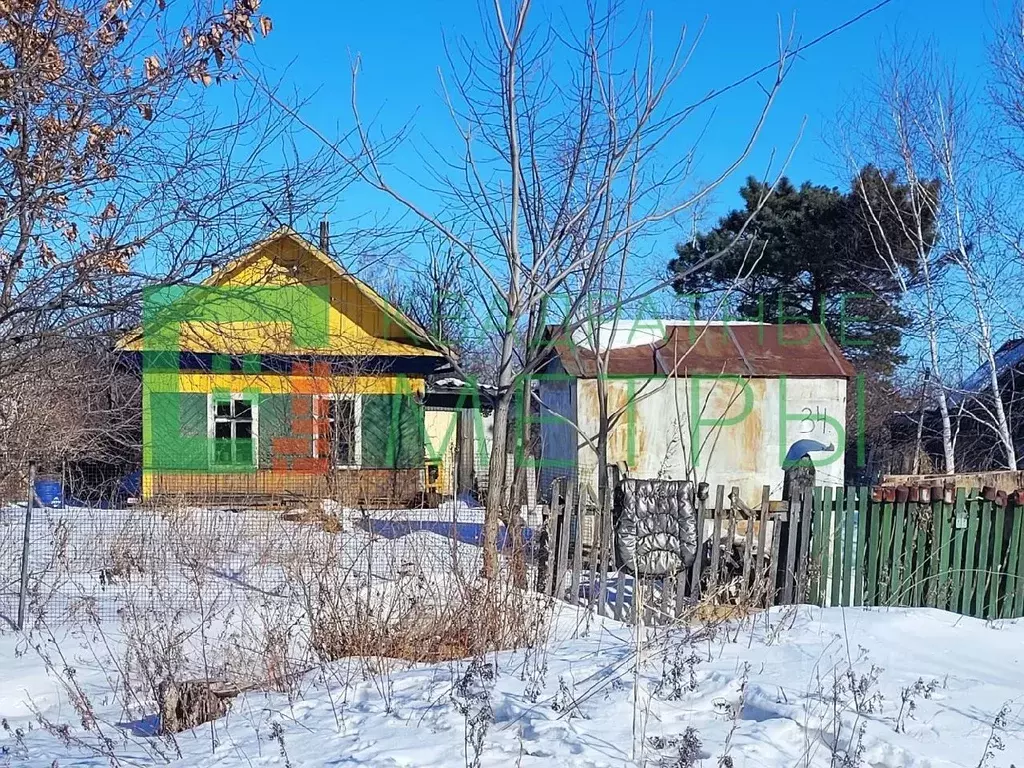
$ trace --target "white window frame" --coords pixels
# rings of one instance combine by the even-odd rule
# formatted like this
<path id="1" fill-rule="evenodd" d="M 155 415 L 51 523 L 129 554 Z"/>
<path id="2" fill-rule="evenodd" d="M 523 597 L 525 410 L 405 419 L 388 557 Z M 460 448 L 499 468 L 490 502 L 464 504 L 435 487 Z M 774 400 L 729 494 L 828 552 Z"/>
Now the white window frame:
<path id="1" fill-rule="evenodd" d="M 362 397 L 357 394 L 332 393 L 314 396 L 315 401 L 330 400 L 354 400 L 353 414 L 354 424 L 354 439 L 353 462 L 348 464 L 335 464 L 334 469 L 358 469 L 362 467 Z M 321 422 L 327 420 L 320 418 L 321 409 L 318 402 L 314 402 L 314 413 L 313 458 L 320 458 L 318 451 L 321 438 L 320 428 Z"/>
<path id="2" fill-rule="evenodd" d="M 208 410 L 207 431 L 209 446 L 209 465 L 213 468 L 228 468 L 239 465 L 216 463 L 215 458 L 215 448 L 216 403 L 228 400 L 249 400 L 252 414 L 252 441 L 253 459 L 252 468 L 259 469 L 259 411 L 258 398 L 255 393 L 238 392 L 224 393 L 212 393 L 208 394 Z"/>

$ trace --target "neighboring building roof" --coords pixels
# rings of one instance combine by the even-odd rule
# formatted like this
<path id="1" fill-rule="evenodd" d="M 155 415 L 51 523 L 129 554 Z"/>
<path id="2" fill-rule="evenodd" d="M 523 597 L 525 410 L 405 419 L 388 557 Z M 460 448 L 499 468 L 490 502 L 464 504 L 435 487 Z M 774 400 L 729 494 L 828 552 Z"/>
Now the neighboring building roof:
<path id="1" fill-rule="evenodd" d="M 818 324 L 771 324 L 695 321 L 620 321 L 616 326 L 631 325 L 634 333 L 622 332 L 618 326 L 613 333 L 593 333 L 610 347 L 595 353 L 584 337 L 576 334 L 574 339 L 564 337 L 554 345 L 556 354 L 567 373 L 575 377 L 594 378 L 599 370 L 597 354 L 608 355 L 608 374 L 618 376 L 676 375 L 681 376 L 726 374 L 747 377 L 773 377 L 848 378 L 854 375 L 854 370 L 825 328 Z M 558 326 L 548 326 L 548 337 L 552 338 L 559 330 Z M 662 324 L 659 334 L 651 334 L 658 323 Z"/>
<path id="2" fill-rule="evenodd" d="M 497 389 L 491 385 L 479 382 L 470 382 L 454 377 L 446 377 L 427 384 L 424 397 L 424 405 L 429 409 L 447 410 L 480 409 L 487 413 L 493 410 Z"/>
<path id="3" fill-rule="evenodd" d="M 983 363 L 970 375 L 963 380 L 957 392 L 949 393 L 948 402 L 953 405 L 957 404 L 963 399 L 971 394 L 975 394 L 987 389 L 991 392 L 989 380 L 990 375 L 988 363 Z M 1002 344 L 994 355 L 997 373 L 997 377 L 1001 375 L 1024 362 L 1024 339 L 1011 339 Z"/>

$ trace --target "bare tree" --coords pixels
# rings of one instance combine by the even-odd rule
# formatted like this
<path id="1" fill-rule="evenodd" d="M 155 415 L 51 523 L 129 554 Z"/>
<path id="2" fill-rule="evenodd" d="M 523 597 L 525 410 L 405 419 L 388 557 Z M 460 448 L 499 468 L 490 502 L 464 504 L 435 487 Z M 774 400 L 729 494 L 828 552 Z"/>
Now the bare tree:
<path id="1" fill-rule="evenodd" d="M 494 326 L 494 319 L 486 314 L 487 302 L 477 291 L 478 285 L 471 277 L 471 268 L 465 255 L 448 240 L 435 234 L 427 234 L 426 243 L 426 264 L 411 260 L 402 274 L 394 276 L 388 295 L 415 322 L 435 340 L 449 350 L 457 361 L 461 372 L 474 379 L 485 379 L 491 369 L 491 338 L 489 332 Z"/>
<path id="2" fill-rule="evenodd" d="M 981 358 L 987 381 L 980 388 L 982 392 L 987 388 L 989 397 L 978 400 L 989 426 L 995 433 L 1002 447 L 1007 468 L 1016 472 L 1017 458 L 1001 392 L 992 323 L 989 313 L 992 283 L 984 274 L 987 242 L 991 236 L 983 174 L 977 171 L 983 156 L 976 144 L 979 130 L 970 123 L 967 94 L 950 71 L 927 72 L 919 70 L 928 93 L 931 110 L 921 117 L 925 125 L 924 134 L 941 179 L 944 199 L 942 228 L 947 235 L 949 256 L 963 277 L 969 292 L 969 300 L 974 312 L 974 320 L 969 326 Z"/>
<path id="3" fill-rule="evenodd" d="M 882 64 L 881 102 L 884 119 L 870 122 L 871 130 L 889 128 L 874 139 L 882 154 L 867 159 L 875 163 L 890 162 L 919 194 L 911 194 L 912 221 L 934 222 L 935 234 L 929 239 L 926 225 L 910 233 L 920 245 L 916 277 L 924 299 L 923 321 L 928 339 L 931 379 L 937 388 L 947 473 L 955 471 L 955 444 L 961 418 L 977 420 L 998 441 L 1005 467 L 1017 469 L 1017 457 L 1000 386 L 994 335 L 993 310 L 998 307 L 992 288 L 1003 269 L 1002 254 L 993 251 L 998 240 L 993 201 L 998 196 L 986 171 L 986 145 L 982 128 L 971 119 L 972 98 L 953 71 L 928 48 L 892 53 Z M 981 377 L 961 392 L 950 381 L 949 360 L 941 360 L 940 345 L 952 349 L 957 338 L 971 342 L 981 361 Z M 904 205 L 892 195 L 869 194 L 862 183 L 862 196 L 870 215 L 880 215 L 883 208 Z M 950 414 L 950 395 L 954 405 L 960 405 L 956 419 Z M 942 303 L 952 304 L 943 312 L 938 309 Z M 886 247 L 881 254 L 891 264 Z"/>
<path id="4" fill-rule="evenodd" d="M 989 85 L 988 94 L 994 108 L 990 115 L 1006 130 L 1000 131 L 999 154 L 995 156 L 1003 167 L 1013 169 L 1017 175 L 1024 174 L 1024 3 L 1017 0 L 1004 18 L 1000 19 L 990 49 L 990 59 L 992 75 Z"/>
<path id="5" fill-rule="evenodd" d="M 231 0 L 223 7 L 209 0 L 132 3 L 113 0 L 20 0 L 0 5 L 0 243 L 0 381 L 33 371 L 42 390 L 48 378 L 72 374 L 47 365 L 49 353 L 60 346 L 117 334 L 125 322 L 137 321 L 142 292 L 149 286 L 195 280 L 284 218 L 301 218 L 345 183 L 345 173 L 333 177 L 328 154 L 306 159 L 288 152 L 288 121 L 255 89 L 235 80 L 244 47 L 271 31 L 271 20 L 259 13 L 259 0 Z"/>
<path id="6" fill-rule="evenodd" d="M 843 119 L 850 128 L 845 138 L 851 169 L 869 168 L 869 172 L 857 174 L 856 186 L 879 258 L 892 273 L 925 334 L 931 371 L 930 384 L 934 388 L 941 421 L 941 433 L 946 473 L 955 472 L 954 437 L 940 345 L 944 319 L 941 287 L 938 283 L 942 268 L 942 261 L 936 248 L 938 222 L 940 217 L 940 182 L 936 179 L 934 162 L 920 120 L 922 91 L 908 60 L 895 56 L 882 60 L 878 85 L 870 101 Z M 888 235 L 886 221 L 895 221 L 900 235 L 900 243 Z M 900 250 L 909 245 L 912 257 L 906 260 Z M 922 304 L 913 303 L 918 296 Z"/>
<path id="7" fill-rule="evenodd" d="M 460 46 L 460 60 L 451 62 L 457 78 L 445 94 L 463 143 L 463 156 L 452 161 L 454 172 L 437 169 L 450 210 L 472 218 L 476 228 L 470 239 L 392 185 L 383 172 L 379 152 L 367 130 L 359 122 L 360 148 L 368 160 L 363 178 L 407 207 L 464 253 L 491 295 L 494 314 L 499 318 L 494 434 L 485 525 L 485 574 L 495 573 L 498 520 L 507 514 L 506 473 L 509 416 L 516 397 L 529 401 L 530 378 L 549 357 L 544 329 L 553 320 L 569 332 L 591 313 L 582 311 L 609 259 L 630 253 L 636 241 L 657 225 L 698 204 L 730 174 L 748 154 L 783 79 L 786 50 L 753 120 L 750 136 L 733 161 L 710 181 L 685 190 L 691 179 L 693 153 L 671 161 L 658 154 L 694 111 L 671 107 L 669 95 L 682 76 L 699 37 L 688 41 L 685 30 L 665 67 L 659 67 L 650 41 L 653 19 L 623 38 L 614 4 L 602 13 L 592 5 L 586 25 L 576 37 L 557 36 L 536 20 L 530 0 L 521 0 L 506 7 L 495 1 L 485 55 L 468 45 Z M 552 63 L 555 56 L 568 56 L 573 63 L 562 83 Z M 557 316 L 552 311 L 552 296 L 567 297 Z"/>
<path id="8" fill-rule="evenodd" d="M 451 79 L 442 79 L 446 103 L 460 139 L 460 153 L 441 157 L 431 169 L 430 190 L 441 197 L 443 213 L 429 210 L 392 182 L 384 158 L 406 135 L 381 139 L 361 118 L 357 100 L 358 61 L 353 69 L 353 106 L 358 142 L 350 152 L 308 123 L 308 128 L 348 160 L 363 181 L 386 194 L 464 255 L 487 305 L 481 313 L 494 319 L 496 401 L 484 533 L 485 575 L 496 573 L 498 520 L 508 516 L 507 459 L 510 414 L 517 399 L 530 391 L 530 378 L 549 358 L 551 347 L 544 330 L 552 320 L 566 334 L 586 321 L 581 310 L 609 253 L 631 253 L 640 239 L 703 202 L 748 157 L 784 78 L 790 43 L 780 32 L 778 64 L 767 77 L 746 139 L 731 161 L 705 181 L 694 181 L 695 147 L 672 159 L 664 156 L 682 127 L 696 120 L 710 95 L 689 106 L 678 106 L 672 101 L 701 35 L 683 32 L 664 64 L 655 55 L 650 14 L 623 35 L 619 4 L 589 5 L 586 21 L 576 34 L 558 34 L 538 16 L 531 0 L 515 0 L 507 5 L 495 0 L 485 30 L 486 46 L 464 41 L 450 47 Z M 670 283 L 667 278 L 616 303 L 634 302 Z M 556 316 L 552 312 L 557 295 L 567 297 Z"/>

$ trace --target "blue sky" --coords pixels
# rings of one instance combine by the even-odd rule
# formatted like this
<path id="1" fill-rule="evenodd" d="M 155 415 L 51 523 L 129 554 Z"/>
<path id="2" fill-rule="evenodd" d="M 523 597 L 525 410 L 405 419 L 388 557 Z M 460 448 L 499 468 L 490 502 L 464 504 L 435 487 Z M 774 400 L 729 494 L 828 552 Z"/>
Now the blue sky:
<path id="1" fill-rule="evenodd" d="M 374 115 L 383 131 L 395 131 L 411 121 L 411 135 L 394 160 L 409 179 L 395 178 L 418 200 L 429 206 L 433 201 L 428 191 L 417 191 L 430 145 L 445 147 L 454 138 L 438 85 L 438 67 L 447 69 L 443 41 L 465 37 L 471 44 L 480 37 L 481 5 L 475 0 L 385 0 L 358 2 L 265 0 L 263 10 L 274 19 L 273 34 L 258 44 L 256 54 L 270 79 L 281 78 L 285 88 L 309 100 L 301 115 L 330 136 L 349 128 L 349 66 L 354 55 L 361 55 L 360 102 L 364 116 Z M 738 203 L 737 189 L 746 173 L 763 174 L 772 154 L 785 155 L 806 118 L 804 132 L 788 172 L 793 179 L 843 185 L 847 175 L 829 145 L 836 113 L 876 69 L 879 48 L 900 39 L 911 43 L 933 41 L 969 81 L 978 75 L 986 60 L 985 45 L 998 9 L 992 0 L 893 0 L 889 5 L 807 51 L 795 63 L 757 147 L 747 164 L 716 195 L 712 212 L 718 214 Z M 654 12 L 657 47 L 666 54 L 684 24 L 693 32 L 708 18 L 696 55 L 675 94 L 677 103 L 687 103 L 770 62 L 777 51 L 777 22 L 795 23 L 797 42 L 806 42 L 875 4 L 875 0 L 839 0 L 678 2 L 654 0 L 641 6 Z M 714 174 L 734 158 L 747 134 L 761 96 L 757 84 L 751 83 L 716 101 L 711 129 L 700 143 L 698 177 Z M 341 201 L 324 201 L 324 211 L 337 229 L 353 216 L 387 209 L 387 202 L 373 192 L 353 187 Z M 583 2 L 536 1 L 533 23 L 572 24 Z M 672 237 L 662 235 L 654 247 L 670 256 Z M 300 147 L 312 148 L 317 139 L 301 136 Z"/>

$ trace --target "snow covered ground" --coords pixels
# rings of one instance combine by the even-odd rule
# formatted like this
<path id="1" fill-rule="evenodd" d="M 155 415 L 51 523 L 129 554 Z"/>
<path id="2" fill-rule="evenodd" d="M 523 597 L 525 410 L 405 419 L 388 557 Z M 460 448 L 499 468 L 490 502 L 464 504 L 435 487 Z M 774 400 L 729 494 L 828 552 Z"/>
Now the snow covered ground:
<path id="1" fill-rule="evenodd" d="M 410 768 L 625 766 L 793 768 L 1024 768 L 1024 621 L 987 623 L 928 609 L 777 609 L 718 627 L 682 626 L 641 630 L 514 591 L 497 601 L 479 598 L 480 549 L 422 529 L 391 540 L 347 523 L 340 530 L 318 518 L 299 523 L 260 513 L 177 510 L 174 514 L 65 510 L 41 514 L 33 525 L 31 634 L 21 636 L 4 624 L 17 593 L 12 570 L 0 584 L 0 766 L 219 766 L 404 766 Z M 398 624 L 414 641 L 449 651 L 468 627 L 521 612 L 524 618 L 549 617 L 550 629 L 538 646 L 431 665 L 377 658 L 391 638 L 381 627 Z M 235 699 L 226 717 L 168 739 L 158 736 L 154 686 L 171 672 L 178 679 L 224 679 L 251 690 Z M 358 655 L 325 662 L 316 644 L 317 622 L 325 617 L 343 632 L 362 632 Z M 0 546 L 7 563 L 17 562 L 22 534 L 12 510 Z"/>
<path id="2" fill-rule="evenodd" d="M 0 765 L 99 767 L 110 764 L 109 753 L 122 765 L 161 765 L 160 753 L 180 766 L 445 766 L 517 766 L 690 766 L 927 768 L 1024 765 L 1024 622 L 988 623 L 925 609 L 776 609 L 744 623 L 723 626 L 709 634 L 682 628 L 652 630 L 638 641 L 634 627 L 584 617 L 568 607 L 557 615 L 550 640 L 537 650 L 495 653 L 478 662 L 458 661 L 393 670 L 383 675 L 349 674 L 358 660 L 337 661 L 309 674 L 292 694 L 252 692 L 237 698 L 226 718 L 178 736 L 174 746 L 151 735 L 154 717 L 129 717 L 115 688 L 124 648 L 115 630 L 102 638 L 85 626 L 56 635 L 57 644 L 38 633 L 33 638 L 56 670 L 66 666 L 98 718 L 86 729 L 69 693 L 25 640 L 9 632 L 0 637 Z M 68 730 L 51 733 L 39 726 L 40 719 Z"/>

